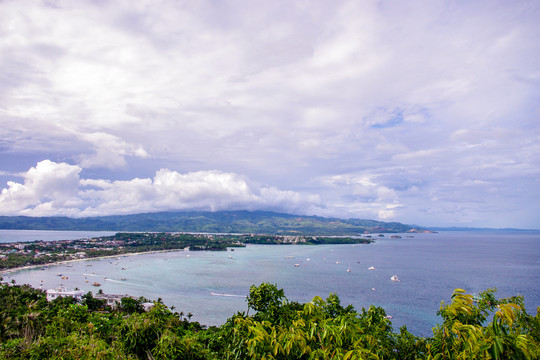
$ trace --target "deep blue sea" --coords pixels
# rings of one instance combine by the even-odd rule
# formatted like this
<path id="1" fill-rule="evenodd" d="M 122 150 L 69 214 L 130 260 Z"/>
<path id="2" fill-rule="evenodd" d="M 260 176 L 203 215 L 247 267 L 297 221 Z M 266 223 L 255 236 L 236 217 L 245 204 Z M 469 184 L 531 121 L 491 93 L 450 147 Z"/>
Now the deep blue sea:
<path id="1" fill-rule="evenodd" d="M 98 281 L 105 293 L 144 296 L 151 299 L 162 298 L 165 304 L 176 307 L 176 311 L 192 312 L 194 320 L 209 325 L 219 325 L 236 312 L 247 310 L 245 299 L 251 285 L 269 281 L 284 289 L 288 300 L 307 302 L 317 295 L 325 298 L 331 292 L 337 293 L 344 305 L 353 304 L 357 310 L 372 304 L 383 307 L 392 318 L 395 331 L 405 324 L 415 335 L 432 336 L 432 327 L 441 321 L 436 314 L 442 300 L 449 302 L 454 288 L 460 288 L 476 293 L 492 287 L 497 287 L 499 298 L 520 294 L 524 296 L 528 313 L 535 314 L 540 302 L 540 232 L 508 232 L 490 231 L 457 232 L 426 234 L 403 235 L 400 239 L 373 236 L 377 242 L 367 245 L 334 245 L 312 246 L 288 245 L 253 245 L 225 252 L 194 252 L 184 251 L 141 255 L 76 262 L 71 264 L 50 266 L 45 270 L 25 270 L 4 274 L 5 280 L 15 279 L 17 283 L 26 283 L 46 289 L 61 285 L 95 292 L 99 289 L 91 284 Z M 401 281 L 395 283 L 389 279 L 396 274 Z M 69 278 L 62 280 L 58 273 Z"/>

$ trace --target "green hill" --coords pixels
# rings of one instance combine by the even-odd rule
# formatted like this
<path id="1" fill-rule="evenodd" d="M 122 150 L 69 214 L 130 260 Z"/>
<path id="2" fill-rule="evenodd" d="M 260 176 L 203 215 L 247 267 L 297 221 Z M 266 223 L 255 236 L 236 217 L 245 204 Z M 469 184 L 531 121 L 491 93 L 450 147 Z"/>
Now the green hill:
<path id="1" fill-rule="evenodd" d="M 104 230 L 115 231 L 202 232 L 219 233 L 252 233 L 314 235 L 353 235 L 376 232 L 380 233 L 405 232 L 412 230 L 412 226 L 407 225 L 396 222 L 384 222 L 372 220 L 328 218 L 313 216 L 304 216 L 262 211 L 234 211 L 200 212 L 192 211 L 190 212 L 165 212 L 80 218 L 54 217 L 0 216 L 0 229 L 37 230 L 65 230 L 98 231 Z"/>

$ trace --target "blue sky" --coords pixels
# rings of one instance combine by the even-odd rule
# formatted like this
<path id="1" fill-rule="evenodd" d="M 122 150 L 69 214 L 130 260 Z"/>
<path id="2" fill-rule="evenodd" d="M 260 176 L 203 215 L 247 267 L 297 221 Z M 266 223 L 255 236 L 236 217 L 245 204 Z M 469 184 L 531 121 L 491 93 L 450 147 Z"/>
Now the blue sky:
<path id="1" fill-rule="evenodd" d="M 540 3 L 536 1 L 220 1 L 57 1 L 3 0 L 0 7 L 0 215 L 89 216 L 172 210 L 206 210 L 261 209 L 311 215 L 377 219 L 432 226 L 463 226 L 540 228 Z"/>

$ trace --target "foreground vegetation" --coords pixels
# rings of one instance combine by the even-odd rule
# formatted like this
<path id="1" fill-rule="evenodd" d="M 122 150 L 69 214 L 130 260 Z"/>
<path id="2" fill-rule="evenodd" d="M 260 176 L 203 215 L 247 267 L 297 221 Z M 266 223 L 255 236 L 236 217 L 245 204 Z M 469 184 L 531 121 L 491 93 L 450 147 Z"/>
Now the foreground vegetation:
<path id="1" fill-rule="evenodd" d="M 357 311 L 351 306 L 341 306 L 338 295 L 332 294 L 325 300 L 316 296 L 311 303 L 301 304 L 287 300 L 283 291 L 271 284 L 264 283 L 259 286 L 252 286 L 247 301 L 247 313 L 240 312 L 226 321 L 221 327 L 206 328 L 177 312 L 158 301 L 148 313 L 143 311 L 139 300 L 125 298 L 117 310 L 107 309 L 89 293 L 85 296 L 82 304 L 77 304 L 70 298 L 61 298 L 49 303 L 42 291 L 25 286 L 0 285 L 0 358 L 6 359 L 267 359 L 540 359 L 540 311 L 534 317 L 525 312 L 522 296 L 496 300 L 494 288 L 481 294 L 477 302 L 462 290 L 455 290 L 450 304 L 442 304 L 438 313 L 442 318 L 442 323 L 434 328 L 432 338 L 415 337 L 404 326 L 395 333 L 383 309 L 375 306 Z"/>

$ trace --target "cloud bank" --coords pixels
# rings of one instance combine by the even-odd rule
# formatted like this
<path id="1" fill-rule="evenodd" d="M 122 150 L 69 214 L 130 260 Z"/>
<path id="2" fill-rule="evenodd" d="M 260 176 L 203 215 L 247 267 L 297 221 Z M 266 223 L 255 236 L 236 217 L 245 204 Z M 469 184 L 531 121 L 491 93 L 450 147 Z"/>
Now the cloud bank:
<path id="1" fill-rule="evenodd" d="M 45 160 L 21 175 L 24 179 L 24 183 L 9 182 L 8 187 L 3 189 L 0 195 L 0 214 L 7 215 L 48 216 L 61 215 L 76 217 L 173 210 L 201 210 L 210 211 L 244 209 L 250 210 L 269 209 L 294 212 L 310 210 L 315 212 L 321 201 L 317 196 L 301 194 L 297 192 L 280 190 L 274 187 L 257 185 L 246 178 L 236 174 L 217 171 L 202 171 L 183 174 L 167 169 L 159 169 L 153 178 L 137 178 L 127 181 L 113 181 L 98 179 L 82 179 L 79 174 L 82 170 L 79 166 Z"/>
<path id="2" fill-rule="evenodd" d="M 170 0 L 146 1 L 4 1 L 0 2 L 0 180 L 7 185 L 0 213 L 19 213 L 14 194 L 25 199 L 34 213 L 91 214 L 160 209 L 170 205 L 148 199 L 165 181 L 182 183 L 197 179 L 218 208 L 249 206 L 250 195 L 259 206 L 299 209 L 297 195 L 317 198 L 318 215 L 373 218 L 431 225 L 540 227 L 540 122 L 540 48 L 539 2 L 419 0 L 396 2 L 378 0 L 295 2 L 279 0 L 264 3 L 239 0 L 182 2 Z M 41 168 L 44 160 L 65 165 L 66 177 L 30 181 L 30 168 Z M 250 189 L 238 201 L 220 201 L 242 178 Z M 140 201 L 125 207 L 113 205 L 127 202 L 119 186 L 132 186 Z M 214 178 L 223 178 L 235 173 L 224 193 L 210 189 Z M 40 181 L 48 181 L 55 193 L 35 202 Z M 78 186 L 53 187 L 53 181 L 64 181 L 78 170 Z M 204 206 L 176 191 L 170 192 L 192 207 Z M 278 194 L 279 206 L 261 189 Z M 166 169 L 179 176 L 160 174 Z"/>

